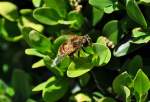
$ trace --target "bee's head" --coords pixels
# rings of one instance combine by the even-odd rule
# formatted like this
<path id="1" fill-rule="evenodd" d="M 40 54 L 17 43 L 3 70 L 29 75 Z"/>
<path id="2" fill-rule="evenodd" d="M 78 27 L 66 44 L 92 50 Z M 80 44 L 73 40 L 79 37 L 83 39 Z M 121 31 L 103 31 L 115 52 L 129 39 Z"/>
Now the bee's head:
<path id="1" fill-rule="evenodd" d="M 90 45 L 92 41 L 91 40 L 91 39 L 88 34 L 84 35 L 83 38 L 82 43 L 85 45 Z"/>

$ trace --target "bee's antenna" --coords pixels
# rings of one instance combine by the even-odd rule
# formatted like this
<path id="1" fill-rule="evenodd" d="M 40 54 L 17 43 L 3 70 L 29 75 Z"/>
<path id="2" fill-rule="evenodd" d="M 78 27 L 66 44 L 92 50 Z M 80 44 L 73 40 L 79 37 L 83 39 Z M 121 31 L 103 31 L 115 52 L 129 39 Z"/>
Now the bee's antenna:
<path id="1" fill-rule="evenodd" d="M 89 34 L 86 34 L 83 36 L 88 37 L 89 37 Z"/>

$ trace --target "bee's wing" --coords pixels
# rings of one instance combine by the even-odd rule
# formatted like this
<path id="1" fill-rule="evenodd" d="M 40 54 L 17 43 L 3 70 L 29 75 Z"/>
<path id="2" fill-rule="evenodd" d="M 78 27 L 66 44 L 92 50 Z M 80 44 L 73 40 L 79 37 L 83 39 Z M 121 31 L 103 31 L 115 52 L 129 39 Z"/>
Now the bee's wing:
<path id="1" fill-rule="evenodd" d="M 51 63 L 51 67 L 55 67 L 61 62 L 64 57 L 59 55 L 56 55 L 58 56 L 54 59 L 52 65 Z"/>

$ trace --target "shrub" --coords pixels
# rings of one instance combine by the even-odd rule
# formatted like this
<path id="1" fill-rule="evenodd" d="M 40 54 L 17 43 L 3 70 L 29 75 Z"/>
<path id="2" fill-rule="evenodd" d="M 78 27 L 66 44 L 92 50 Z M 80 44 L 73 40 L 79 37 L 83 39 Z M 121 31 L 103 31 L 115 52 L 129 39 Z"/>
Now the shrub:
<path id="1" fill-rule="evenodd" d="M 2 62 L 3 65 L 1 74 L 4 74 L 6 69 L 7 74 L 3 76 L 1 81 L 0 79 L 0 100 L 10 102 L 12 100 L 16 102 L 22 101 L 33 102 L 37 100 L 37 102 L 44 100 L 46 102 L 64 101 L 91 102 L 121 102 L 119 101 L 128 102 L 145 102 L 149 100 L 149 94 L 148 92 L 150 88 L 149 71 L 149 56 L 148 56 L 150 36 L 149 35 L 150 31 L 149 27 L 150 17 L 149 19 L 150 1 L 148 0 L 32 0 L 32 6 L 30 1 L 24 1 L 24 3 L 18 2 L 0 1 L 0 34 L 2 42 L 1 46 L 1 50 L 4 51 L 6 45 L 12 44 L 12 46 L 16 46 L 21 45 L 21 47 L 13 48 L 7 47 L 8 54 L 7 61 L 10 57 L 14 57 L 14 64 L 20 63 L 18 56 L 22 58 L 21 66 L 25 65 L 23 70 L 14 68 L 11 70 L 7 68 L 13 66 L 13 64 L 5 64 L 6 62 Z M 30 60 L 32 60 L 36 63 L 31 64 L 33 69 L 40 68 L 47 68 L 48 70 L 44 69 L 45 77 L 35 72 L 34 75 L 29 67 L 31 63 Z M 9 75 L 8 72 L 12 73 L 12 77 L 11 82 L 6 82 L 4 77 Z M 25 54 L 35 56 L 30 59 L 24 60 L 25 58 L 22 53 L 25 48 Z M 42 99 L 38 97 L 37 91 L 42 91 L 41 95 Z M 30 80 L 35 80 L 39 80 L 35 83 L 30 83 Z M 1 54 L 2 58 L 5 58 L 6 54 Z M 17 50 L 16 56 L 12 56 L 15 52 Z M 33 91 L 31 94 L 31 89 L 34 85 Z M 27 46 L 24 42 L 25 42 L 29 45 Z M 18 55 L 20 51 L 21 55 Z M 36 95 L 33 95 L 34 91 Z M 40 84 L 36 86 L 35 84 Z"/>

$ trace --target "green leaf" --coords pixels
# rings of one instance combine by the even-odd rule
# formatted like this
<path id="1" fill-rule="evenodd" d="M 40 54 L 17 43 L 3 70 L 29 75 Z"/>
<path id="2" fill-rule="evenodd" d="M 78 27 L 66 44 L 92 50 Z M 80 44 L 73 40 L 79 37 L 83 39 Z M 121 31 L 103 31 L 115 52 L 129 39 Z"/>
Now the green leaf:
<path id="1" fill-rule="evenodd" d="M 46 7 L 49 7 L 55 10 L 59 15 L 61 17 L 65 18 L 67 13 L 67 7 L 68 9 L 67 1 L 65 0 L 44 0 L 45 2 Z"/>
<path id="2" fill-rule="evenodd" d="M 40 7 L 42 3 L 42 0 L 32 0 L 33 5 L 36 7 Z"/>
<path id="3" fill-rule="evenodd" d="M 85 74 L 79 77 L 80 78 L 79 81 L 81 85 L 82 86 L 86 86 L 90 79 L 90 74 L 88 73 Z"/>
<path id="4" fill-rule="evenodd" d="M 139 95 L 143 95 L 143 94 L 147 93 L 150 88 L 150 81 L 145 73 L 140 69 L 139 69 L 134 79 L 134 89 Z"/>
<path id="5" fill-rule="evenodd" d="M 8 2 L 2 1 L 4 2 L 0 2 L 0 15 L 1 15 L 7 19 L 11 21 L 16 21 L 18 18 L 18 14 L 16 5 L 12 4 L 14 3 Z"/>
<path id="6" fill-rule="evenodd" d="M 29 82 L 29 75 L 23 71 L 19 69 L 15 69 L 12 76 L 12 83 L 15 93 L 15 97 L 14 97 L 16 102 L 21 101 L 23 102 L 24 101 L 30 96 L 31 92 L 31 88 Z"/>
<path id="7" fill-rule="evenodd" d="M 89 0 L 89 4 L 93 5 L 91 6 L 95 6 L 95 7 L 103 10 L 105 7 L 112 5 L 112 0 L 105 0 L 101 1 L 97 0 Z"/>
<path id="8" fill-rule="evenodd" d="M 112 20 L 108 22 L 108 24 L 107 22 L 103 28 L 102 34 L 115 44 L 117 44 L 120 39 L 119 30 L 119 26 L 118 22 L 119 24 L 118 20 Z"/>
<path id="9" fill-rule="evenodd" d="M 143 64 L 142 57 L 138 55 L 137 55 L 127 63 L 124 64 L 126 65 L 122 66 L 126 69 L 124 70 L 127 70 L 128 73 L 134 76 L 135 76 L 135 75 L 139 68 L 143 68 Z"/>
<path id="10" fill-rule="evenodd" d="M 32 9 L 21 9 L 20 12 L 22 15 L 19 19 L 18 25 L 21 30 L 23 27 L 29 27 L 34 29 L 40 32 L 42 32 L 44 30 L 44 26 L 40 24 L 38 23 L 40 22 L 38 22 L 33 18 L 32 13 L 33 13 Z"/>
<path id="11" fill-rule="evenodd" d="M 37 68 L 46 66 L 45 65 L 44 60 L 42 59 L 36 62 L 32 65 L 32 68 Z"/>
<path id="12" fill-rule="evenodd" d="M 67 72 L 67 76 L 70 77 L 77 77 L 82 75 L 86 73 L 92 69 L 93 67 L 93 65 L 91 63 L 91 59 L 88 57 L 78 57 L 80 58 L 75 58 L 71 63 L 68 68 Z"/>
<path id="13" fill-rule="evenodd" d="M 103 36 L 99 36 L 97 39 L 96 43 L 98 43 L 102 45 L 107 46 L 107 42 L 105 37 Z"/>
<path id="14" fill-rule="evenodd" d="M 118 2 L 117 1 L 112 3 L 114 4 L 104 8 L 104 12 L 110 14 L 108 13 L 113 13 L 111 12 L 119 10 L 118 6 Z"/>
<path id="15" fill-rule="evenodd" d="M 114 49 L 113 54 L 115 57 L 120 57 L 128 54 L 140 48 L 141 47 L 143 46 L 141 45 L 135 45 L 131 43 L 133 41 L 129 40 L 128 41 L 122 44 L 116 48 Z"/>
<path id="16" fill-rule="evenodd" d="M 65 56 L 64 58 L 60 59 L 61 60 L 60 63 L 59 62 L 57 66 L 61 71 L 61 72 L 65 73 L 67 71 L 69 64 L 70 66 L 71 61 L 69 56 Z"/>
<path id="17" fill-rule="evenodd" d="M 147 24 L 145 19 L 139 7 L 138 6 L 138 5 L 135 0 L 127 0 L 126 4 L 126 8 L 128 16 L 134 21 L 139 24 L 145 28 L 147 28 Z"/>
<path id="18" fill-rule="evenodd" d="M 34 100 L 29 98 L 29 100 L 28 98 L 26 102 L 38 102 Z"/>
<path id="19" fill-rule="evenodd" d="M 94 55 L 92 59 L 92 62 L 97 66 L 101 66 L 106 64 L 110 61 L 111 55 L 111 53 L 108 47 L 105 46 L 98 43 L 94 43 L 93 45 Z"/>
<path id="20" fill-rule="evenodd" d="M 0 102 L 12 102 L 10 98 L 8 96 L 4 95 L 0 95 Z"/>
<path id="21" fill-rule="evenodd" d="M 37 57 L 42 57 L 42 59 L 45 55 L 42 54 L 35 49 L 31 48 L 29 49 L 25 49 L 25 54 L 30 55 L 39 56 Z"/>
<path id="22" fill-rule="evenodd" d="M 93 97 L 93 98 L 96 102 L 100 99 L 99 98 L 105 97 L 104 96 L 101 92 L 97 91 L 96 91 L 92 93 Z"/>
<path id="23" fill-rule="evenodd" d="M 16 22 L 12 22 L 7 20 L 3 18 L 1 19 L 0 20 L 0 34 L 5 40 L 13 42 L 16 42 L 22 39 L 22 35 L 18 35 L 20 32 L 17 26 L 17 23 Z"/>
<path id="24" fill-rule="evenodd" d="M 132 30 L 132 34 L 133 40 L 132 38 L 132 43 L 138 44 L 147 43 L 150 41 L 150 37 L 149 33 L 150 35 L 149 31 L 145 30 L 142 29 L 138 27 L 139 28 L 135 28 Z"/>
<path id="25" fill-rule="evenodd" d="M 71 28 L 78 30 L 81 29 L 82 25 L 83 27 L 84 21 L 84 17 L 79 13 L 74 11 L 70 11 L 72 12 L 69 12 L 67 16 L 67 20 L 72 21 L 74 21 L 74 23 L 70 25 L 70 29 Z"/>
<path id="26" fill-rule="evenodd" d="M 74 96 L 73 97 L 73 101 L 78 102 L 92 102 L 92 99 L 87 95 L 83 93 L 79 93 Z"/>
<path id="27" fill-rule="evenodd" d="M 147 32 L 145 32 L 139 27 L 135 28 L 132 30 L 132 37 L 140 37 L 148 34 L 145 33 Z"/>
<path id="28" fill-rule="evenodd" d="M 131 95 L 130 97 L 131 94 L 129 88 L 125 86 L 123 86 L 123 90 L 125 95 L 124 94 L 125 98 L 125 102 L 131 102 Z"/>
<path id="29" fill-rule="evenodd" d="M 56 77 L 52 77 L 45 83 L 47 83 L 44 89 L 43 90 L 42 95 L 43 99 L 47 102 L 55 102 L 62 98 L 67 91 L 69 86 L 67 80 L 65 79 L 56 79 Z"/>
<path id="30" fill-rule="evenodd" d="M 11 95 L 11 97 L 15 95 L 14 89 L 11 87 L 7 87 L 6 92 L 10 97 Z"/>
<path id="31" fill-rule="evenodd" d="M 95 26 L 102 18 L 104 14 L 103 10 L 98 9 L 94 7 L 92 9 L 92 25 Z"/>
<path id="32" fill-rule="evenodd" d="M 93 47 L 92 46 L 88 46 L 84 48 L 85 53 L 90 55 L 91 53 L 91 55 L 94 54 Z"/>
<path id="33" fill-rule="evenodd" d="M 115 48 L 114 52 L 114 56 L 117 56 L 118 57 L 126 55 L 128 53 L 131 43 L 130 45 L 130 41 L 128 41 L 125 43 L 120 45 L 117 49 L 117 51 Z M 115 50 L 116 50 L 116 51 L 115 52 Z"/>
<path id="34" fill-rule="evenodd" d="M 18 36 L 20 34 L 20 30 L 18 29 L 17 22 L 13 22 L 6 20 L 8 19 L 3 19 L 2 21 L 4 28 L 8 34 L 8 37 L 12 37 L 11 38 L 15 36 Z"/>
<path id="35" fill-rule="evenodd" d="M 58 22 L 59 24 L 68 25 L 76 23 L 76 20 L 68 21 L 62 20 L 58 20 Z"/>
<path id="36" fill-rule="evenodd" d="M 137 102 L 146 102 L 148 97 L 148 92 L 142 95 L 137 93 L 136 91 L 135 93 L 135 97 Z"/>
<path id="37" fill-rule="evenodd" d="M 150 3 L 150 1 L 148 0 L 140 0 L 140 2 L 149 3 Z"/>
<path id="38" fill-rule="evenodd" d="M 0 18 L 0 36 L 3 36 L 8 35 L 4 27 L 5 18 L 4 20 L 4 18 Z"/>
<path id="39" fill-rule="evenodd" d="M 147 43 L 150 41 L 150 35 L 145 35 L 147 36 L 143 36 L 132 40 L 132 43 L 138 44 Z"/>
<path id="40" fill-rule="evenodd" d="M 78 52 L 74 54 L 78 54 L 79 52 L 79 56 L 82 57 L 89 57 L 87 56 L 91 55 L 82 49 Z"/>
<path id="41" fill-rule="evenodd" d="M 33 88 L 32 91 L 42 91 L 45 87 L 47 83 L 46 81 L 44 82 L 43 82 Z"/>
<path id="42" fill-rule="evenodd" d="M 22 9 L 19 11 L 22 16 L 32 16 L 33 10 L 31 9 Z"/>
<path id="43" fill-rule="evenodd" d="M 44 8 L 39 8 L 35 9 L 33 13 L 33 17 L 40 22 L 44 24 L 51 25 L 55 25 L 59 24 L 58 21 L 59 20 L 61 20 L 62 19 L 54 9 L 46 7 L 42 7 Z"/>
<path id="44" fill-rule="evenodd" d="M 66 72 L 68 67 L 69 66 L 71 61 L 69 56 L 61 56 L 57 55 L 53 61 L 51 65 L 52 68 L 57 68 L 64 76 L 64 72 Z"/>
<path id="45" fill-rule="evenodd" d="M 4 81 L 0 79 L 0 94 L 5 94 L 5 93 L 7 86 Z"/>
<path id="46" fill-rule="evenodd" d="M 45 56 L 44 58 L 44 62 L 47 67 L 51 72 L 52 70 L 52 74 L 53 73 L 58 77 L 63 76 L 65 74 L 61 71 L 62 70 L 57 67 L 51 67 L 53 62 L 53 61 L 49 56 Z"/>
<path id="47" fill-rule="evenodd" d="M 124 95 L 124 91 L 123 86 L 131 87 L 132 83 L 132 81 L 131 76 L 126 72 L 124 72 L 122 73 L 116 77 L 113 81 L 113 84 L 112 84 L 114 92 L 120 95 Z"/>
<path id="48" fill-rule="evenodd" d="M 52 51 L 52 45 L 50 40 L 39 32 L 36 31 L 30 28 L 23 28 L 22 33 L 24 38 L 29 45 L 37 50 L 42 53 L 51 53 Z"/>
<path id="49" fill-rule="evenodd" d="M 95 7 L 99 9 L 104 10 L 105 13 L 111 13 L 116 10 L 117 1 L 115 0 L 100 0 L 102 1 L 98 0 L 89 0 L 89 4 L 90 4 Z"/>
<path id="50" fill-rule="evenodd" d="M 98 102 L 117 102 L 115 100 L 109 97 L 104 97 L 100 99 L 99 98 Z"/>

